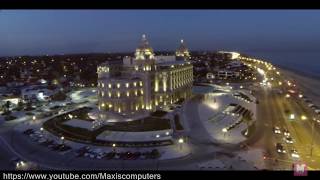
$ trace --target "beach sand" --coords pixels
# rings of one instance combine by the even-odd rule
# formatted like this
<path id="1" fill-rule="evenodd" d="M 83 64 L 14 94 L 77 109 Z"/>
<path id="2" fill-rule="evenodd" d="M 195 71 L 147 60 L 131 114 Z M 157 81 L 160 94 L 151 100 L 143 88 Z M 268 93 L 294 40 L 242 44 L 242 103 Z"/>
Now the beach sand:
<path id="1" fill-rule="evenodd" d="M 296 83 L 298 87 L 307 98 L 312 101 L 312 103 L 318 106 L 320 106 L 320 78 L 312 77 L 305 74 L 281 68 L 280 71 L 288 80 L 294 80 Z"/>

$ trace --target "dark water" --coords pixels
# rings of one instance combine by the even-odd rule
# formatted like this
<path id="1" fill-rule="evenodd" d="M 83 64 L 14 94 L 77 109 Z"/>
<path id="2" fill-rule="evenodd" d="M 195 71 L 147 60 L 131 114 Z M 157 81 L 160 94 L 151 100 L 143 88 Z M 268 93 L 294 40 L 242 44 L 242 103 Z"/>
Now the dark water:
<path id="1" fill-rule="evenodd" d="M 250 56 L 251 56 L 263 59 L 272 63 L 273 64 L 286 69 L 293 70 L 296 72 L 310 76 L 316 78 L 320 78 L 320 52 L 243 52 L 245 53 Z"/>

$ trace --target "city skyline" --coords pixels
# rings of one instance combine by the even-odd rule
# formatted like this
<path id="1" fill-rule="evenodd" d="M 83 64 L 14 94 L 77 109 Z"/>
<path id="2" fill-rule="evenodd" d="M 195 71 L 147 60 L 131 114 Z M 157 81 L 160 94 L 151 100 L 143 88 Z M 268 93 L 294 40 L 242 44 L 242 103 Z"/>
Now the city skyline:
<path id="1" fill-rule="evenodd" d="M 193 10 L 94 10 L 35 10 L 31 11 L 13 10 L 0 11 L 0 56 L 59 54 L 77 53 L 134 52 L 138 38 L 145 33 L 156 51 L 166 51 L 175 49 L 180 39 L 184 39 L 191 51 L 204 50 L 263 51 L 315 51 L 319 50 L 318 32 L 320 31 L 320 24 L 317 20 L 320 15 L 320 11 L 285 10 L 266 10 L 262 11 L 250 10 L 207 10 L 203 11 Z"/>

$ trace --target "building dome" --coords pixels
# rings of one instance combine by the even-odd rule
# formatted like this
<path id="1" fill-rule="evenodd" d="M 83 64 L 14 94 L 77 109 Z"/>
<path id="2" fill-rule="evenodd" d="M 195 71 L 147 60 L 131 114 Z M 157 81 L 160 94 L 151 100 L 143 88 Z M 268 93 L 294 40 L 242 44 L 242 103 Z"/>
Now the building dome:
<path id="1" fill-rule="evenodd" d="M 154 54 L 153 50 L 149 44 L 148 40 L 147 39 L 145 34 L 143 34 L 142 37 L 140 44 L 136 50 L 135 54 L 135 58 L 138 60 L 153 59 L 154 59 Z"/>
<path id="2" fill-rule="evenodd" d="M 189 58 L 190 56 L 190 55 L 189 51 L 184 42 L 183 39 L 180 41 L 180 45 L 179 47 L 176 51 L 176 56 L 179 57 Z"/>

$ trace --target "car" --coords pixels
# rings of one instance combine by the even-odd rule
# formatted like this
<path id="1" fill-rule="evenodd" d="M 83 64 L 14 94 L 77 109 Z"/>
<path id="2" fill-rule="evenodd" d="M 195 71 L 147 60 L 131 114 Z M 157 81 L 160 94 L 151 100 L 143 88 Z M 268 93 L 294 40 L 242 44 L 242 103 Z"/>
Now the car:
<path id="1" fill-rule="evenodd" d="M 116 153 L 114 152 L 110 152 L 106 154 L 105 158 L 108 159 L 113 159 L 116 155 Z"/>
<path id="2" fill-rule="evenodd" d="M 293 139 L 290 137 L 286 137 L 285 140 L 285 142 L 289 144 L 293 144 Z"/>
<path id="3" fill-rule="evenodd" d="M 289 152 L 291 152 L 291 157 L 296 158 L 300 158 L 299 154 L 298 154 L 297 150 L 293 149 Z"/>
<path id="4" fill-rule="evenodd" d="M 290 132 L 286 129 L 284 129 L 283 132 L 286 137 L 289 137 L 290 136 Z"/>
<path id="5" fill-rule="evenodd" d="M 277 143 L 276 145 L 276 149 L 278 153 L 282 153 L 282 154 L 286 153 L 286 151 L 284 147 L 281 143 Z"/>
<path id="6" fill-rule="evenodd" d="M 281 134 L 281 131 L 279 127 L 277 126 L 276 125 L 273 129 L 274 133 L 277 134 Z"/>
<path id="7" fill-rule="evenodd" d="M 28 129 L 24 131 L 23 134 L 28 135 L 29 135 L 35 132 L 34 131 L 33 129 Z"/>
<path id="8" fill-rule="evenodd" d="M 15 157 L 11 159 L 10 161 L 15 167 L 21 160 L 21 159 L 17 157 Z"/>

